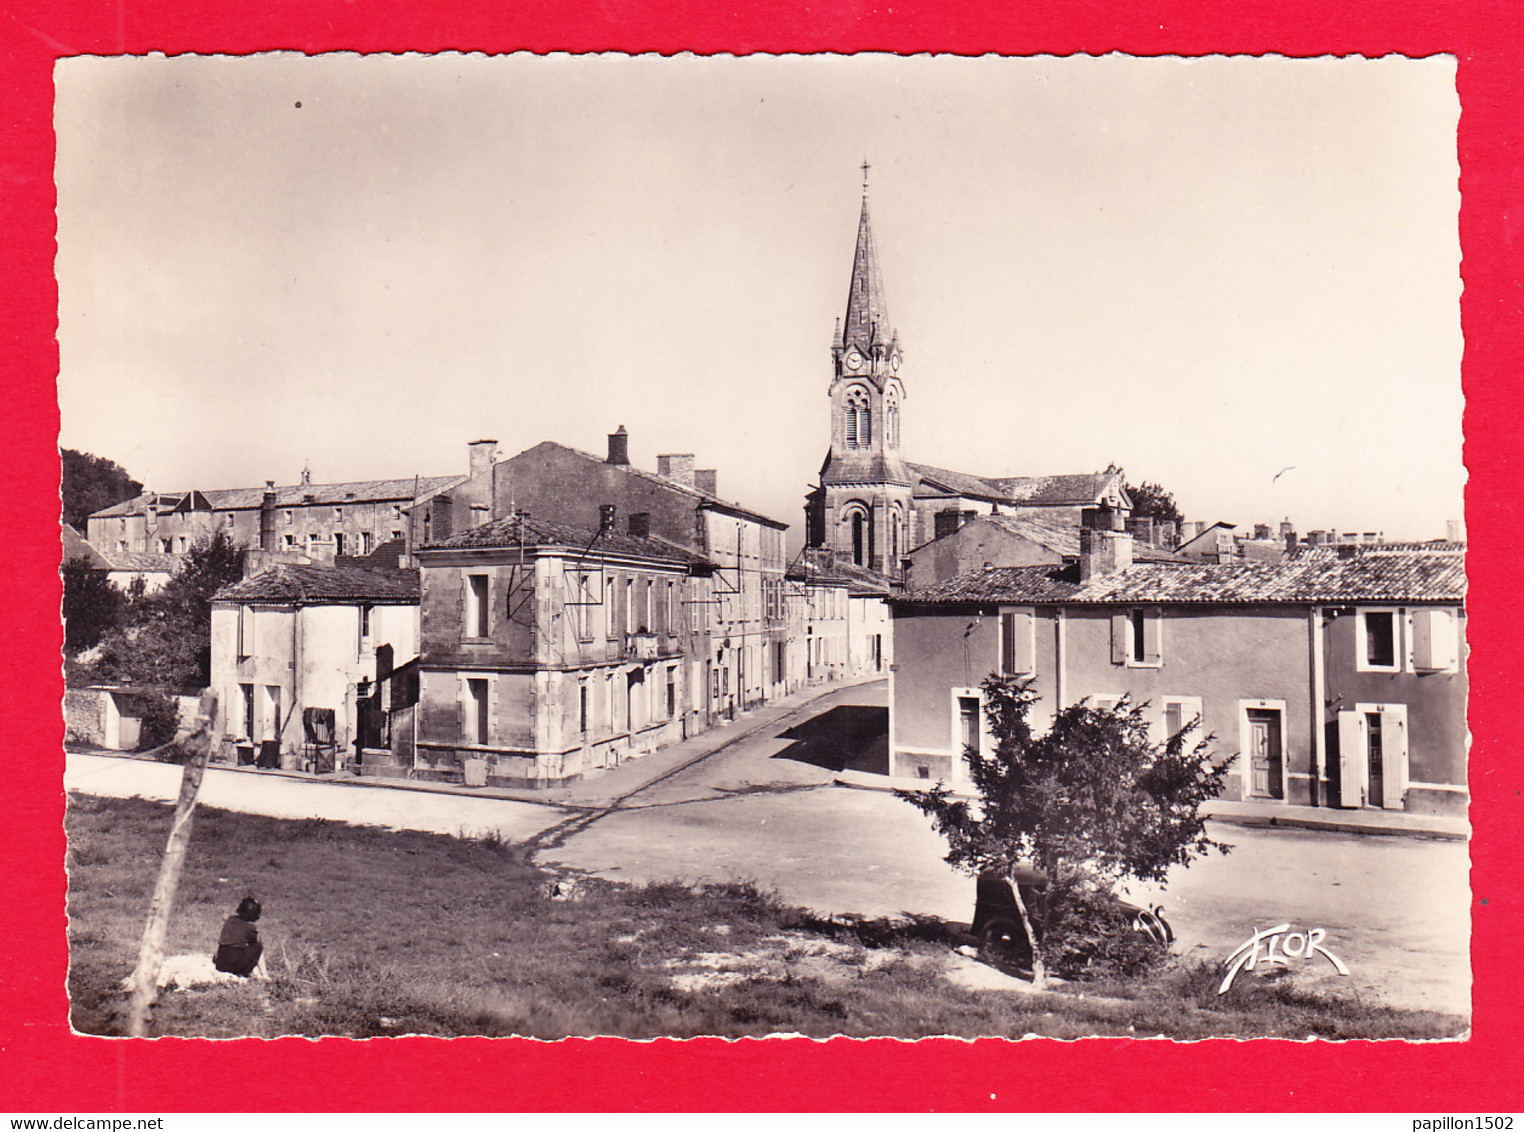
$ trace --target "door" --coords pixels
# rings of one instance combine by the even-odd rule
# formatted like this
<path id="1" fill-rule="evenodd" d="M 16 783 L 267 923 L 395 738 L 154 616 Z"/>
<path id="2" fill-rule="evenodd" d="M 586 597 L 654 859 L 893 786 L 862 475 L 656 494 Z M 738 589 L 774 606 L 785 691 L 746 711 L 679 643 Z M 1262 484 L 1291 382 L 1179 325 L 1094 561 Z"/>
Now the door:
<path id="1" fill-rule="evenodd" d="M 1279 711 L 1267 709 L 1248 709 L 1249 758 L 1251 770 L 1251 791 L 1255 796 L 1279 799 L 1284 798 L 1281 720 Z"/>

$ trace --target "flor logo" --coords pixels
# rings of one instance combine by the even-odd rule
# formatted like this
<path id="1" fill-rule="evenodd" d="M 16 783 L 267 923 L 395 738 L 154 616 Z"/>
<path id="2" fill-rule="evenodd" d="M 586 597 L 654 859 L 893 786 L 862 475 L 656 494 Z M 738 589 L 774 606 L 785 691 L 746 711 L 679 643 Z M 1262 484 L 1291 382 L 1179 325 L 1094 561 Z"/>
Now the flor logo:
<path id="1" fill-rule="evenodd" d="M 1229 969 L 1217 993 L 1227 993 L 1240 970 L 1252 970 L 1259 966 L 1289 966 L 1292 961 L 1307 961 L 1320 954 L 1330 962 L 1341 976 L 1348 976 L 1351 972 L 1336 955 L 1321 945 L 1327 933 L 1321 928 L 1292 931 L 1290 922 L 1259 930 L 1229 955 L 1223 964 Z"/>

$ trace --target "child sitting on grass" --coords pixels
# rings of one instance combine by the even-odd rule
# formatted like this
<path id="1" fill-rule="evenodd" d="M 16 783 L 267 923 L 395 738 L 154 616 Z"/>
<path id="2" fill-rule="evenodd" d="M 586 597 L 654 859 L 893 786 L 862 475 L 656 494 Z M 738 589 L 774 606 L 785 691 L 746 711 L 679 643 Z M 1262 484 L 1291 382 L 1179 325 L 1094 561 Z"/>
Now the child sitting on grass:
<path id="1" fill-rule="evenodd" d="M 260 917 L 263 908 L 253 896 L 246 896 L 239 904 L 235 914 L 227 919 L 222 928 L 214 958 L 214 966 L 219 971 L 245 977 L 253 973 L 261 958 L 263 947 L 254 924 Z"/>

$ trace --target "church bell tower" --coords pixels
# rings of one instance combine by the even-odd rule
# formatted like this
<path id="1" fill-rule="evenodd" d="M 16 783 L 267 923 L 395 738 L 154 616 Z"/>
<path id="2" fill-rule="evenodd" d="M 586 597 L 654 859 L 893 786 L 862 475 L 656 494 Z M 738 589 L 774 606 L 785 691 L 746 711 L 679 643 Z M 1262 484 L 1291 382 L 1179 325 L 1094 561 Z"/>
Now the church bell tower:
<path id="1" fill-rule="evenodd" d="M 900 453 L 900 415 L 905 393 L 901 378 L 902 352 L 887 310 L 877 250 L 870 221 L 867 176 L 870 166 L 864 161 L 862 202 L 845 318 L 839 321 L 831 345 L 831 438 L 819 485 L 810 495 L 806 510 L 809 545 L 831 549 L 838 561 L 851 562 L 890 577 L 899 577 L 910 523 L 913 481 Z"/>

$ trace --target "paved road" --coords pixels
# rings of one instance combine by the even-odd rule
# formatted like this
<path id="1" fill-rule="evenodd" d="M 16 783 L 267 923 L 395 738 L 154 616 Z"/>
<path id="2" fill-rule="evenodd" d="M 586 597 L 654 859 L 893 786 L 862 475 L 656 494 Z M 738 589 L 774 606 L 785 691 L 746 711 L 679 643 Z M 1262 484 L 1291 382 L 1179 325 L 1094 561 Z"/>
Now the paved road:
<path id="1" fill-rule="evenodd" d="M 972 917 L 973 881 L 942 863 L 945 846 L 917 811 L 887 793 L 834 788 L 830 771 L 776 756 L 790 745 L 771 727 L 626 799 L 623 806 L 540 851 L 539 861 L 625 879 L 747 879 L 776 890 L 783 899 L 825 912 L 869 916 L 916 914 L 966 922 Z M 1469 1013 L 1469 858 L 1466 843 L 1300 830 L 1260 829 L 1212 823 L 1212 836 L 1235 847 L 1231 855 L 1211 857 L 1173 874 L 1166 890 L 1138 886 L 1134 898 L 1165 904 L 1182 952 L 1220 960 L 1258 929 L 1287 921 L 1327 931 L 1327 944 L 1354 972 L 1344 981 L 1322 960 L 1297 974 L 1307 983 L 1338 981 L 1397 1005 Z M 840 704 L 883 704 L 884 686 L 876 683 L 843 690 L 816 702 L 815 712 Z"/>
<path id="2" fill-rule="evenodd" d="M 533 802 L 327 783 L 225 770 L 209 770 L 201 797 L 209 805 L 282 817 L 309 816 L 450 834 L 496 832 L 512 840 L 535 842 L 537 861 L 619 879 L 750 880 L 792 902 L 826 913 L 872 917 L 912 914 L 966 922 L 972 915 L 973 881 L 942 863 L 944 845 L 917 811 L 887 793 L 834 787 L 832 770 L 784 755 L 804 753 L 780 732 L 839 705 L 882 706 L 883 683 L 838 690 L 753 735 L 623 797 L 606 813 Z M 1259 928 L 1283 922 L 1326 929 L 1328 944 L 1354 971 L 1350 984 L 1396 1005 L 1469 1011 L 1469 859 L 1466 843 L 1213 824 L 1213 835 L 1237 848 L 1176 873 L 1163 894 L 1140 889 L 1135 896 L 1165 902 L 1181 951 L 1219 960 Z M 64 785 L 88 793 L 173 799 L 178 790 L 179 768 L 132 760 L 70 754 Z"/>

